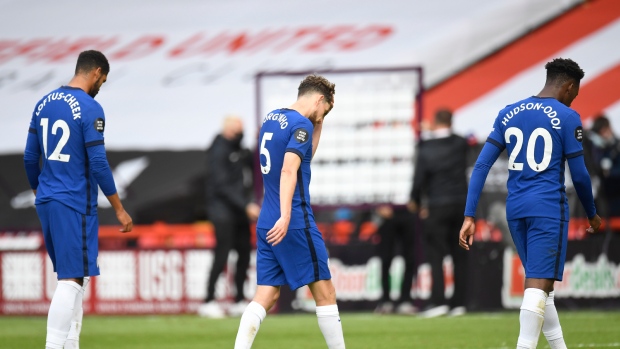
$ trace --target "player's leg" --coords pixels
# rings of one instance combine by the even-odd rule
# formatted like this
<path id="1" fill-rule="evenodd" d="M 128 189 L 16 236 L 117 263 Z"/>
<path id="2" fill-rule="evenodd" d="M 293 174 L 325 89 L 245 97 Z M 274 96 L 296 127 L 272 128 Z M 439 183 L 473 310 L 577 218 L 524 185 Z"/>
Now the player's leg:
<path id="1" fill-rule="evenodd" d="M 548 342 L 551 349 L 566 349 L 567 347 L 565 343 L 561 326 L 557 310 L 554 303 L 554 297 L 553 284 L 555 280 L 550 280 L 551 284 L 546 302 L 542 331 Z M 560 227 L 562 231 L 559 242 L 561 246 L 559 250 L 560 254 L 555 258 L 559 258 L 557 261 L 557 271 L 554 270 L 556 280 L 562 280 L 564 266 L 566 255 L 566 248 L 568 237 L 568 222 L 560 222 Z"/>
<path id="2" fill-rule="evenodd" d="M 257 229 L 257 263 L 256 267 L 257 273 L 257 291 L 252 301 L 246 308 L 243 314 L 242 314 L 234 348 L 237 349 L 246 349 L 250 348 L 267 313 L 275 303 L 279 297 L 280 293 L 280 285 L 286 284 L 286 279 L 283 271 L 270 245 L 266 242 L 266 234 L 268 230 L 264 229 Z"/>
<path id="3" fill-rule="evenodd" d="M 297 278 L 299 280 L 313 280 L 313 282 L 306 282 L 311 292 L 316 303 L 316 311 L 318 323 L 327 345 L 329 349 L 344 349 L 345 345 L 341 322 L 338 309 L 336 302 L 336 292 L 331 279 L 331 275 L 329 269 L 328 254 L 321 234 L 319 230 L 315 228 L 309 228 L 292 235 L 299 239 L 294 240 L 299 244 L 307 246 L 303 249 L 301 245 L 296 249 L 298 256 L 296 261 Z M 296 284 L 290 287 L 295 288 Z"/>
<path id="4" fill-rule="evenodd" d="M 536 348 L 544 317 L 544 305 L 546 301 L 547 295 L 542 289 L 536 287 L 541 287 L 536 280 L 530 280 L 526 279 L 525 290 L 522 304 L 520 310 L 520 330 L 517 345 L 517 349 Z M 526 278 L 527 272 L 528 258 L 532 252 L 528 250 L 527 246 L 529 222 L 525 219 L 508 220 L 509 229 L 519 256 L 523 265 L 526 270 Z"/>
<path id="5" fill-rule="evenodd" d="M 88 272 L 89 265 L 88 256 L 83 249 L 86 244 L 86 231 L 85 219 L 82 215 L 63 205 L 53 201 L 37 206 L 37 211 L 41 220 L 45 240 L 59 280 L 50 305 L 47 324 L 46 348 L 57 349 L 62 349 L 67 339 L 71 326 L 76 300 L 80 291 L 83 281 L 82 277 Z"/>
<path id="6" fill-rule="evenodd" d="M 563 269 L 567 229 L 565 228 L 566 222 L 547 218 L 526 218 L 521 220 L 509 221 L 509 226 L 516 246 L 525 269 L 526 274 L 524 300 L 521 308 L 520 319 L 521 326 L 517 348 L 535 348 L 544 322 L 548 316 L 552 321 L 553 313 L 545 315 L 549 293 L 553 291 L 553 284 L 556 279 L 561 280 Z M 554 339 L 558 339 L 558 333 L 552 330 L 550 333 Z M 555 342 L 561 345 L 563 340 Z"/>
<path id="7" fill-rule="evenodd" d="M 543 325 L 542 330 L 548 342 L 551 349 L 566 349 L 567 347 L 564 340 L 561 326 L 557 310 L 554 304 L 554 291 L 550 292 L 546 302 L 544 317 L 544 321 Z"/>
<path id="8" fill-rule="evenodd" d="M 212 221 L 215 231 L 216 239 L 216 245 L 214 251 L 214 257 L 207 284 L 207 292 L 205 302 L 198 309 L 198 315 L 213 318 L 221 318 L 225 316 L 224 310 L 215 300 L 215 287 L 219 277 L 226 265 L 230 249 L 232 248 L 235 225 L 233 220 L 222 218 L 214 218 Z"/>
<path id="9" fill-rule="evenodd" d="M 84 230 L 86 242 L 85 248 L 86 254 L 86 259 L 88 264 L 87 271 L 81 283 L 81 288 L 76 298 L 71 322 L 71 326 L 64 349 L 79 349 L 79 337 L 82 329 L 83 313 L 83 297 L 88 284 L 90 280 L 90 275 L 99 275 L 98 258 L 98 216 L 96 215 L 86 215 L 82 216 L 85 224 L 85 230 Z"/>
<path id="10" fill-rule="evenodd" d="M 545 305 L 549 294 L 544 290 L 548 288 L 548 280 L 542 279 L 538 279 L 526 278 L 524 295 L 522 304 L 520 308 L 520 330 L 517 345 L 517 349 L 531 349 L 536 348 L 545 317 Z"/>
<path id="11" fill-rule="evenodd" d="M 394 254 L 394 238 L 395 234 L 394 223 L 394 218 L 389 219 L 384 219 L 378 229 L 378 234 L 381 238 L 377 247 L 381 262 L 381 274 L 382 298 L 375 311 L 378 313 L 388 313 L 392 312 L 393 308 L 390 297 L 390 277 L 389 272 Z"/>
<path id="12" fill-rule="evenodd" d="M 316 310 L 320 328 L 328 345 L 328 348 L 344 348 L 344 341 L 336 301 L 336 297 L 329 270 L 327 250 L 321 234 L 316 227 L 302 229 L 292 229 L 288 231 L 285 239 L 279 244 L 270 249 L 277 260 L 288 284 L 293 291 L 308 284 L 317 305 Z M 263 244 L 264 236 L 257 230 L 258 245 Z M 257 263 L 260 262 L 257 256 Z"/>
<path id="13" fill-rule="evenodd" d="M 83 279 L 82 286 L 76 298 L 74 308 L 73 315 L 71 321 L 71 325 L 67 340 L 64 345 L 64 349 L 79 349 L 79 337 L 81 332 L 83 317 L 83 299 L 84 293 L 88 284 L 90 280 L 90 277 L 84 277 Z"/>
<path id="14" fill-rule="evenodd" d="M 335 289 L 331 280 L 319 280 L 308 285 L 311 292 L 316 303 L 316 311 L 319 327 L 325 339 L 327 345 L 329 349 L 344 349 L 345 345 L 342 326 L 336 301 L 336 294 Z"/>
<path id="15" fill-rule="evenodd" d="M 58 283 L 51 302 L 48 314 L 47 325 L 46 348 L 53 349 L 62 349 L 66 343 L 71 327 L 71 323 L 76 300 L 81 289 L 80 280 L 76 279 L 59 279 Z"/>
<path id="16" fill-rule="evenodd" d="M 247 349 L 251 348 L 262 322 L 265 318 L 268 311 L 273 307 L 280 295 L 280 286 L 272 286 L 258 285 L 256 293 L 252 301 L 247 307 L 241 317 L 240 323 L 237 335 L 236 337 L 234 349 Z"/>

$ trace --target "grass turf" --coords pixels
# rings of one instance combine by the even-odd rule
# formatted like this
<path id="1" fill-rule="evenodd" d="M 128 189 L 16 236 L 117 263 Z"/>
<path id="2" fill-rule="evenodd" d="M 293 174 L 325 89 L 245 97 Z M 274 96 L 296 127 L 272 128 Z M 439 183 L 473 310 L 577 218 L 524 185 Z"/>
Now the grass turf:
<path id="1" fill-rule="evenodd" d="M 341 313 L 347 348 L 454 348 L 462 349 L 469 348 L 486 349 L 515 348 L 518 334 L 518 312 L 510 312 L 470 314 L 455 318 L 420 319 L 415 317 L 380 315 L 361 313 Z M 175 348 L 233 348 L 239 318 L 212 320 L 189 315 L 181 316 L 86 316 L 79 345 L 85 349 L 108 348 L 147 348 L 152 349 Z M 571 348 L 620 348 L 620 312 L 577 312 L 559 310 L 567 345 Z M 326 348 L 314 314 L 295 315 L 270 315 L 263 323 L 254 344 L 254 349 L 307 348 Z M 44 346 L 46 317 L 0 317 L 0 348 L 40 348 Z M 547 341 L 541 336 L 538 348 L 548 348 Z"/>

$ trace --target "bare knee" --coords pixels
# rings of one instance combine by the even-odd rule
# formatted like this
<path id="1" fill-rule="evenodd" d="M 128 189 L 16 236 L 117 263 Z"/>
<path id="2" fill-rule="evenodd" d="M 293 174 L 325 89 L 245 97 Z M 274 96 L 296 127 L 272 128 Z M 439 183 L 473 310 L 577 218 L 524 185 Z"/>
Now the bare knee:
<path id="1" fill-rule="evenodd" d="M 316 282 L 315 282 L 308 285 L 315 301 L 317 306 L 321 306 L 330 305 L 336 304 L 336 294 L 335 289 L 331 280 L 321 280 Z"/>
<path id="2" fill-rule="evenodd" d="M 65 279 L 60 279 L 57 281 L 72 281 L 76 283 L 81 286 L 83 286 L 84 280 L 84 278 L 67 278 Z"/>
<path id="3" fill-rule="evenodd" d="M 280 294 L 280 287 L 264 286 L 258 286 L 256 293 L 252 301 L 259 303 L 268 312 L 275 304 L 279 298 Z"/>
<path id="4" fill-rule="evenodd" d="M 547 293 L 547 294 L 553 291 L 554 289 L 554 284 L 555 280 L 551 279 L 528 278 L 527 278 L 525 281 L 525 288 L 533 288 L 540 289 Z"/>

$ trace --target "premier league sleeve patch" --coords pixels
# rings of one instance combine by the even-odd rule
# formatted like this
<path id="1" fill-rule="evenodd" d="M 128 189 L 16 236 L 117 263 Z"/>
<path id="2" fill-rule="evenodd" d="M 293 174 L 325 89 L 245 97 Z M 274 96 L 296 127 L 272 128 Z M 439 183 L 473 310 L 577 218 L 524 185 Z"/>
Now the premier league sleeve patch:
<path id="1" fill-rule="evenodd" d="M 105 132 L 104 131 L 105 125 L 105 120 L 101 118 L 97 118 L 94 123 L 94 126 L 97 131 L 101 133 Z"/>
<path id="2" fill-rule="evenodd" d="M 295 130 L 294 136 L 295 140 L 299 143 L 303 143 L 307 142 L 309 138 L 309 134 L 307 130 L 303 128 L 302 128 Z"/>
<path id="3" fill-rule="evenodd" d="M 576 139 L 578 142 L 582 142 L 583 140 L 583 130 L 582 126 L 577 126 L 574 132 L 574 135 Z"/>

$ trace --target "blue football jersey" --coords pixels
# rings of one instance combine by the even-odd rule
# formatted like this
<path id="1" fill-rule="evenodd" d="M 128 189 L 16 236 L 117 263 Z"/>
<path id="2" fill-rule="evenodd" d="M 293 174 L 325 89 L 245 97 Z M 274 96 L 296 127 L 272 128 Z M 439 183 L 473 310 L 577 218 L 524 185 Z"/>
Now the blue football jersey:
<path id="1" fill-rule="evenodd" d="M 268 114 L 264 119 L 259 133 L 260 157 L 260 163 L 264 187 L 264 199 L 260 215 L 257 224 L 257 228 L 271 229 L 280 217 L 280 180 L 285 152 L 293 152 L 301 158 L 301 164 L 297 174 L 297 183 L 292 201 L 292 209 L 289 229 L 302 229 L 316 226 L 310 202 L 309 187 L 311 176 L 310 164 L 312 156 L 312 138 L 313 126 L 311 122 L 295 110 L 287 109 L 277 109 Z"/>
<path id="2" fill-rule="evenodd" d="M 96 214 L 98 188 L 97 181 L 89 170 L 88 157 L 86 147 L 104 144 L 105 117 L 102 107 L 91 96 L 81 89 L 67 86 L 63 86 L 48 94 L 38 102 L 33 113 L 30 125 L 29 132 L 36 134 L 43 161 L 40 174 L 35 204 L 56 200 L 83 214 Z"/>
<path id="3" fill-rule="evenodd" d="M 543 98 L 534 96 L 507 106 L 499 112 L 494 124 L 494 128 L 487 141 L 502 149 L 506 148 L 508 155 L 508 165 L 509 175 L 507 183 L 508 194 L 506 211 L 508 220 L 529 217 L 545 217 L 565 220 L 569 220 L 568 204 L 565 192 L 565 159 L 583 155 L 582 143 L 583 131 L 580 117 L 575 111 L 553 98 Z"/>

